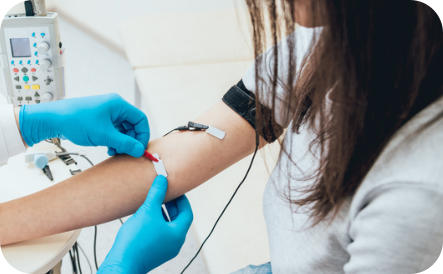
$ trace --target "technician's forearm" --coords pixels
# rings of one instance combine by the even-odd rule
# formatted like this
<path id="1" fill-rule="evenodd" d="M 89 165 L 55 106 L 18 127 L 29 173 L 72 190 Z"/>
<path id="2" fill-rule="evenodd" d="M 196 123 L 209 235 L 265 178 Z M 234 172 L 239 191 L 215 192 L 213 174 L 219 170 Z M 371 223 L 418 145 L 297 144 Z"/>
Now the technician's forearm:
<path id="1" fill-rule="evenodd" d="M 62 183 L 30 196 L 1 205 L 0 210 L 0 242 L 6 244 L 23 240 L 61 232 L 105 222 L 133 213 L 142 203 L 152 182 L 156 175 L 151 162 L 145 159 L 137 159 L 126 156 L 120 156 L 108 160 L 97 166 Z M 149 151 L 160 154 L 168 172 L 169 185 L 167 199 L 175 198 L 204 182 L 224 169 L 251 153 L 254 149 L 255 132 L 249 124 L 225 105 L 220 103 L 197 120 L 199 122 L 210 124 L 225 130 L 227 134 L 225 139 L 221 141 L 202 132 L 183 132 L 175 133 L 149 143 Z"/>

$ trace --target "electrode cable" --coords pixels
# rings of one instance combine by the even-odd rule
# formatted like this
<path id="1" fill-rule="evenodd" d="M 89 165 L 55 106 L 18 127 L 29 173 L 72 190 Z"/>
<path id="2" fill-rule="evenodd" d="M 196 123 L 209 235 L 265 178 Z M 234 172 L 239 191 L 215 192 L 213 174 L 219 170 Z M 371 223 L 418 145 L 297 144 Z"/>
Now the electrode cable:
<path id="1" fill-rule="evenodd" d="M 243 178 L 238 185 L 218 217 L 214 224 L 209 233 L 204 240 L 195 254 L 189 262 L 180 273 L 183 274 L 189 267 L 197 257 L 203 248 L 205 244 L 211 236 L 213 233 L 218 223 L 231 203 L 233 199 L 245 181 L 252 167 L 255 158 L 259 148 L 259 135 L 257 131 L 258 130 L 255 131 L 256 135 L 256 144 L 254 152 L 247 170 Z"/>

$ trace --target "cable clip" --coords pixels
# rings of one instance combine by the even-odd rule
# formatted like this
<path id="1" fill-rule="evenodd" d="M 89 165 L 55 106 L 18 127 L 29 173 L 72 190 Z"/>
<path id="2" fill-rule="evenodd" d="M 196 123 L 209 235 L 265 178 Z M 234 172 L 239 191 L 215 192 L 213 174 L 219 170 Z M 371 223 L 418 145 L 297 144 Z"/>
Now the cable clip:
<path id="1" fill-rule="evenodd" d="M 201 124 L 190 121 L 189 121 L 187 125 L 178 127 L 174 129 L 173 129 L 164 135 L 162 136 L 166 136 L 175 131 L 204 131 L 209 134 L 221 140 L 225 139 L 226 134 L 225 132 L 215 127 L 208 125 Z"/>

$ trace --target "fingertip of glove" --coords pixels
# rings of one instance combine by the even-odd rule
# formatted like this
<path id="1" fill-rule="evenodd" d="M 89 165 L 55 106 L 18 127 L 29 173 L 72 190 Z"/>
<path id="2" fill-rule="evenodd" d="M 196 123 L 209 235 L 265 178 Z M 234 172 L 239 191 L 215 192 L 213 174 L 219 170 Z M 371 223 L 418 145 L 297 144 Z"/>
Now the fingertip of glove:
<path id="1" fill-rule="evenodd" d="M 158 175 L 155 180 L 156 182 L 157 183 L 168 184 L 167 178 L 166 177 L 162 175 Z"/>
<path id="2" fill-rule="evenodd" d="M 145 149 L 143 145 L 139 141 L 135 142 L 130 153 L 128 154 L 134 157 L 139 158 L 143 156 Z"/>

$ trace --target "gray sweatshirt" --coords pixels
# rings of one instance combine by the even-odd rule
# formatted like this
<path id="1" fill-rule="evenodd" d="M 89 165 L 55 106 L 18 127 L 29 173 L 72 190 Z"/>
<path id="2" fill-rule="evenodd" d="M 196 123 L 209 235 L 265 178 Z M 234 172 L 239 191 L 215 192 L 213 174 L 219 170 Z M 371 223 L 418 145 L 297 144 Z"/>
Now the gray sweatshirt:
<path id="1" fill-rule="evenodd" d="M 264 199 L 264 212 L 268 231 L 272 270 L 275 273 L 415 273 L 428 269 L 438 257 L 442 249 L 443 239 L 443 119 L 441 113 L 443 109 L 443 97 L 417 115 L 398 131 L 385 148 L 353 197 L 349 198 L 332 223 L 327 220 L 312 228 L 308 214 L 310 208 L 298 209 L 291 206 L 287 198 L 289 194 L 293 200 L 304 195 L 296 190 L 313 183 L 299 179 L 318 168 L 318 152 L 315 147 L 310 151 L 309 145 L 314 135 L 309 128 L 302 128 L 300 135 L 288 131 L 284 145 L 297 165 L 296 167 L 285 155 L 279 161 L 273 172 L 265 190 Z M 310 48 L 314 29 L 298 28 L 294 34 L 296 38 L 296 63 L 299 64 Z M 243 78 L 246 87 L 251 91 L 255 90 L 254 69 L 252 68 Z M 281 62 L 280 73 L 287 71 L 285 60 L 288 54 L 283 41 L 279 46 Z M 261 97 L 266 103 L 266 85 Z M 277 117 L 281 125 L 285 124 L 284 117 Z M 423 125 L 427 125 L 419 134 L 415 134 Z M 265 58 L 272 60 L 268 53 Z M 280 93 L 284 88 L 278 87 Z"/>

